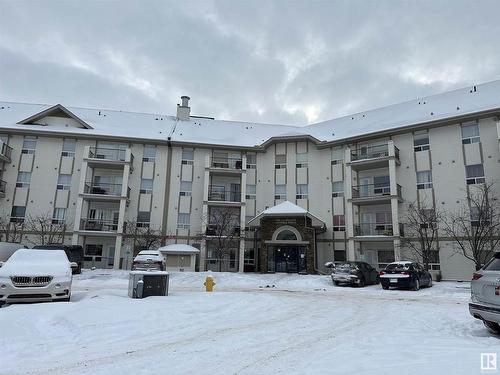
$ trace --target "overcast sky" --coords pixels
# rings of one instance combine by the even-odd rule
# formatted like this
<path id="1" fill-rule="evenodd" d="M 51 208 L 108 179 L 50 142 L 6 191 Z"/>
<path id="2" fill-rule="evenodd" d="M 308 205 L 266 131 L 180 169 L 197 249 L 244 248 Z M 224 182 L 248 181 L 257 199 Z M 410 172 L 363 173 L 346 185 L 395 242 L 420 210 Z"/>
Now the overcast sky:
<path id="1" fill-rule="evenodd" d="M 207 115 L 222 119 L 291 124 L 305 124 L 500 78 L 500 1 L 296 1 L 107 1 L 0 1 L 0 100 L 30 102 L 172 114 L 181 95 L 191 96 L 192 114 Z"/>

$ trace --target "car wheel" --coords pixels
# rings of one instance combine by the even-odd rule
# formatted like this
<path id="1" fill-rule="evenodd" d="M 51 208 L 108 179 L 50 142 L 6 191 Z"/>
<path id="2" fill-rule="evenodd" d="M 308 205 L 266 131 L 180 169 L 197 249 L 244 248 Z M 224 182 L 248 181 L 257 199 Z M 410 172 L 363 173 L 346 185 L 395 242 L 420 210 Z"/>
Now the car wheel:
<path id="1" fill-rule="evenodd" d="M 428 283 L 428 287 L 432 287 L 433 283 L 432 278 L 431 276 Z"/>
<path id="2" fill-rule="evenodd" d="M 365 286 L 365 282 L 364 278 L 361 278 L 358 283 L 358 285 L 357 283 L 358 287 L 363 287 Z"/>
<path id="3" fill-rule="evenodd" d="M 388 290 L 389 288 L 389 286 L 387 285 L 382 285 L 382 287 L 384 290 Z"/>
<path id="4" fill-rule="evenodd" d="M 334 285 L 337 286 L 341 285 L 340 284 L 340 282 L 338 281 L 334 281 Z"/>
<path id="5" fill-rule="evenodd" d="M 377 286 L 380 282 L 380 277 L 377 275 L 375 282 L 375 283 Z"/>
<path id="6" fill-rule="evenodd" d="M 499 324 L 495 322 L 489 321 L 484 320 L 483 322 L 490 332 L 496 334 L 500 334 L 500 326 Z"/>
<path id="7" fill-rule="evenodd" d="M 415 281 L 413 288 L 414 291 L 416 291 L 420 290 L 420 285 L 418 277 Z"/>

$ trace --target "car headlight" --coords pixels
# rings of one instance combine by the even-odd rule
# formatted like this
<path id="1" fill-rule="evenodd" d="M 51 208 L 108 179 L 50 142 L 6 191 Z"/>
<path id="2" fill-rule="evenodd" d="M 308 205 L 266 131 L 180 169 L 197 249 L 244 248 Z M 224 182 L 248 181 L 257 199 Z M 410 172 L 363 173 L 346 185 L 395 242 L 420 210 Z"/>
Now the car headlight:
<path id="1" fill-rule="evenodd" d="M 61 284 L 60 283 L 56 283 L 55 286 L 56 290 L 57 289 L 61 288 Z"/>

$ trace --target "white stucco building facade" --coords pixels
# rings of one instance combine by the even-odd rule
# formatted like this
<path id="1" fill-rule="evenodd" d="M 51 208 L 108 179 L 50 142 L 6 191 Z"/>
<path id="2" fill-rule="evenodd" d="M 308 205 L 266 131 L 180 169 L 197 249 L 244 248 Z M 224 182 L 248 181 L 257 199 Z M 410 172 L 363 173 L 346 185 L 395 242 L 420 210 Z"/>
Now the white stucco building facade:
<path id="1" fill-rule="evenodd" d="M 23 231 L 23 222 L 30 215 L 51 215 L 53 221 L 67 223 L 64 242 L 83 245 L 87 266 L 129 268 L 134 251 L 124 240 L 124 222 L 133 222 L 140 226 L 150 226 L 162 233 L 162 245 L 189 244 L 201 250 L 195 259 L 194 269 L 261 272 L 322 272 L 325 261 L 364 260 L 379 268 L 388 263 L 408 256 L 400 245 L 404 230 L 404 208 L 409 201 L 451 211 L 465 196 L 469 186 L 500 179 L 500 80 L 302 127 L 217 120 L 191 115 L 188 98 L 184 96 L 175 116 L 68 107 L 63 104 L 47 105 L 1 102 L 0 107 L 0 167 L 0 215 L 16 230 Z M 431 269 L 447 279 L 469 279 L 473 265 L 453 251 L 453 241 L 440 237 Z M 234 245 L 222 261 L 213 257 L 213 225 L 208 218 L 220 209 L 231 210 L 240 222 L 235 226 Z M 265 211 L 286 201 L 286 211 Z M 24 243 L 31 233 L 23 233 Z"/>

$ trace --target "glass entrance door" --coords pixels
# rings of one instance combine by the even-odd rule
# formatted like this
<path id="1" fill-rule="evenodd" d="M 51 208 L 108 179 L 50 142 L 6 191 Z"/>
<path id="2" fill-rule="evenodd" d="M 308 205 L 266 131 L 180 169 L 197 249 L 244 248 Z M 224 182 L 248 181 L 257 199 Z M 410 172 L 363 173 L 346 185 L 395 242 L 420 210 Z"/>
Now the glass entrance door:
<path id="1" fill-rule="evenodd" d="M 282 246 L 275 248 L 275 272 L 299 273 L 299 246 Z"/>

